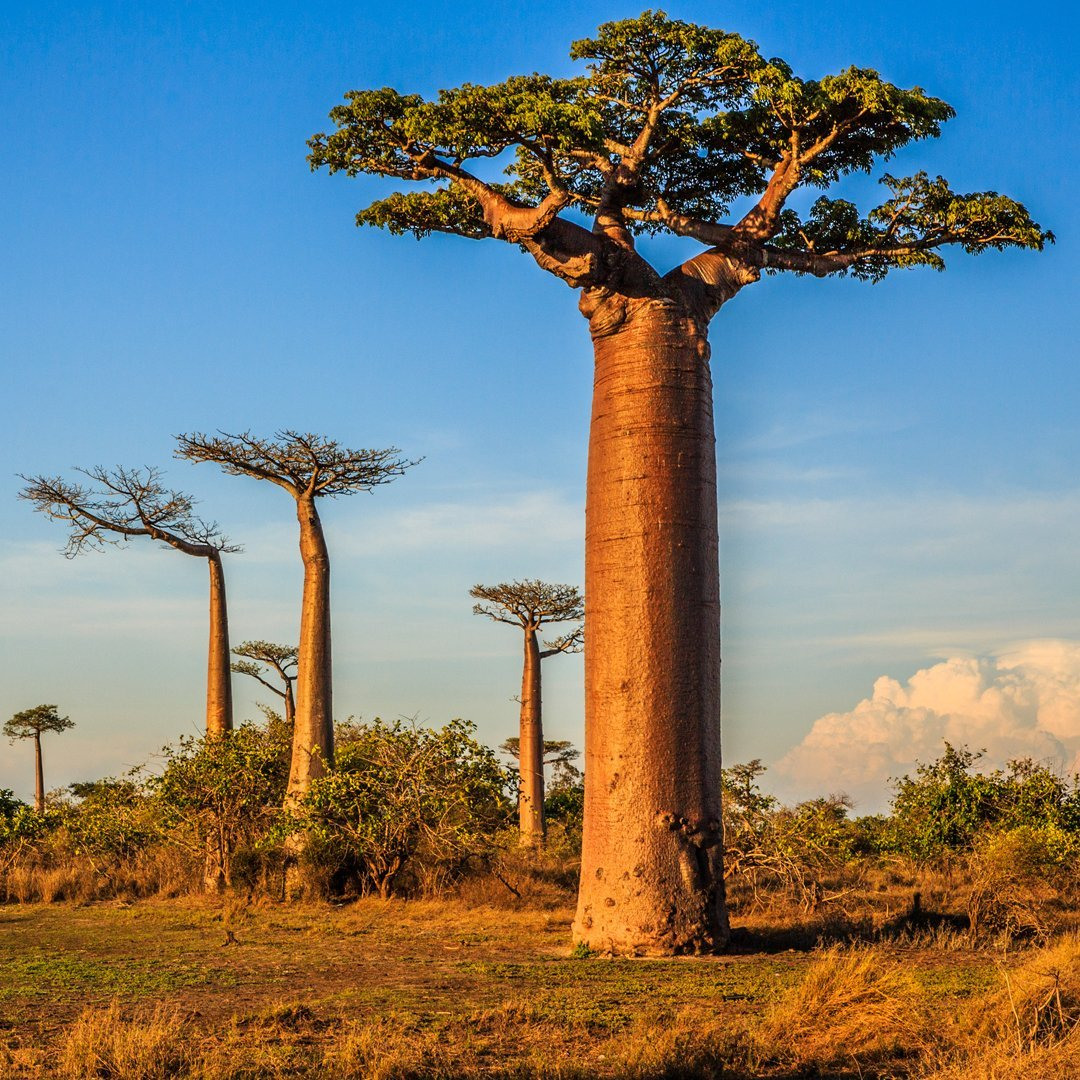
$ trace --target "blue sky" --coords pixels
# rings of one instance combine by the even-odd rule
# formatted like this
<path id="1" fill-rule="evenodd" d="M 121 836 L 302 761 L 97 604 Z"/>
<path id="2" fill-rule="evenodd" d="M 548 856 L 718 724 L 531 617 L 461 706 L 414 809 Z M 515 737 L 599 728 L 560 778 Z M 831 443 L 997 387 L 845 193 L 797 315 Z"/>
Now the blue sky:
<path id="1" fill-rule="evenodd" d="M 324 508 L 334 567 L 336 704 L 339 714 L 470 718 L 493 744 L 514 731 L 520 647 L 510 630 L 470 615 L 470 585 L 524 576 L 580 583 L 591 350 L 573 294 L 509 246 L 439 237 L 421 243 L 353 227 L 353 214 L 387 186 L 308 172 L 305 143 L 347 89 L 387 85 L 419 93 L 536 70 L 569 73 L 568 42 L 636 9 L 606 3 L 454 4 L 8 4 L 0 40 L 0 354 L 6 370 L 0 480 L 0 634 L 4 635 L 0 715 L 53 700 L 79 725 L 46 747 L 49 785 L 120 771 L 203 721 L 205 567 L 152 544 L 64 561 L 62 530 L 17 500 L 18 473 L 67 472 L 72 465 L 161 464 L 246 550 L 228 561 L 233 636 L 295 641 L 300 581 L 291 507 L 281 491 L 170 460 L 173 433 L 197 429 L 313 429 L 355 446 L 396 445 L 424 462 L 393 486 Z M 1080 749 L 1080 715 L 1060 703 L 1080 682 L 1080 608 L 1076 313 L 1076 79 L 1066 12 L 1027 21 L 995 3 L 878 5 L 797 0 L 781 5 L 683 3 L 669 13 L 743 33 L 811 78 L 857 63 L 945 98 L 958 110 L 940 140 L 906 149 L 887 169 L 944 173 L 958 190 L 997 189 L 1019 198 L 1060 240 L 1048 252 L 950 256 L 948 272 L 901 271 L 881 285 L 771 277 L 742 292 L 712 327 L 721 505 L 725 752 L 729 761 L 764 758 L 780 793 L 794 798 L 845 785 L 872 807 L 884 775 L 831 777 L 826 757 L 798 757 L 823 716 L 854 716 L 881 675 L 901 682 L 946 660 L 971 660 L 991 697 L 1021 669 L 1035 712 L 1013 724 L 1054 728 L 1065 763 Z M 559 657 L 546 665 L 545 712 L 550 736 L 581 740 L 581 658 Z M 0 785 L 29 793 L 29 748 L 0 744 Z M 1005 753 L 1014 734 L 960 723 L 959 729 Z M 897 770 L 928 744 L 899 740 L 881 769 Z M 238 716 L 255 716 L 255 683 L 236 679 Z M 668 240 L 650 249 L 665 267 L 696 248 Z M 874 179 L 858 177 L 845 190 L 867 207 L 876 196 Z M 956 719 L 963 706 L 943 700 L 915 707 Z M 832 725 L 858 758 L 859 724 Z M 1057 641 L 1053 664 L 1030 642 Z"/>

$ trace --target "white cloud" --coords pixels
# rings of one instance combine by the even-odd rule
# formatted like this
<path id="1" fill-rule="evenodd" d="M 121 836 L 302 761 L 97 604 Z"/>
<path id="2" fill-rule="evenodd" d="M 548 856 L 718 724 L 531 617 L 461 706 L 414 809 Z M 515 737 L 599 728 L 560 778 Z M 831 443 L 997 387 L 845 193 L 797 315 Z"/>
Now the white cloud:
<path id="1" fill-rule="evenodd" d="M 790 797 L 808 797 L 828 791 L 843 791 L 852 796 L 861 809 L 878 809 L 888 800 L 888 778 L 910 772 L 918 761 L 927 762 L 940 756 L 944 741 L 986 751 L 986 764 L 996 766 L 1025 755 L 1067 771 L 1080 769 L 1080 642 L 1044 639 L 1022 643 L 988 657 L 952 657 L 916 672 L 904 684 L 884 674 L 875 681 L 872 694 L 849 711 L 821 716 L 799 744 L 787 753 L 775 769 Z"/>

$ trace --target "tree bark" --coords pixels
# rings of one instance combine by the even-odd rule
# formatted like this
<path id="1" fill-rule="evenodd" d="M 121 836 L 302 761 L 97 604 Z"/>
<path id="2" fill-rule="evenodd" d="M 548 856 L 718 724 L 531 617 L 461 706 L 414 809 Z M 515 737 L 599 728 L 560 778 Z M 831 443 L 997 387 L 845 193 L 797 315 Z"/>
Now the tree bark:
<path id="1" fill-rule="evenodd" d="M 220 553 L 215 550 L 208 558 L 210 582 L 209 654 L 208 659 L 206 727 L 207 737 L 221 737 L 233 729 L 232 713 L 231 660 L 229 641 L 227 605 L 224 573 Z"/>
<path id="2" fill-rule="evenodd" d="M 39 814 L 43 813 L 45 809 L 45 799 L 40 731 L 36 731 L 34 735 L 35 759 L 35 812 Z"/>
<path id="3" fill-rule="evenodd" d="M 297 513 L 300 526 L 300 550 L 304 566 L 304 580 L 296 678 L 296 698 L 291 766 L 286 800 L 295 803 L 309 790 L 313 780 L 325 774 L 333 762 L 332 686 L 330 602 L 330 562 L 321 523 L 314 498 L 301 496 L 297 501 Z"/>
<path id="4" fill-rule="evenodd" d="M 594 949 L 613 952 L 686 953 L 715 950 L 727 942 L 728 930 L 723 890 L 721 812 L 719 583 L 715 455 L 708 339 L 702 325 L 674 300 L 650 298 L 619 301 L 618 311 L 591 311 L 596 366 L 587 481 L 585 598 L 586 782 L 583 850 L 575 939 Z"/>
<path id="5" fill-rule="evenodd" d="M 545 832 L 541 676 L 541 657 L 535 630 L 526 625 L 524 637 L 524 655 L 519 734 L 519 827 L 521 844 L 537 845 L 543 842 Z"/>

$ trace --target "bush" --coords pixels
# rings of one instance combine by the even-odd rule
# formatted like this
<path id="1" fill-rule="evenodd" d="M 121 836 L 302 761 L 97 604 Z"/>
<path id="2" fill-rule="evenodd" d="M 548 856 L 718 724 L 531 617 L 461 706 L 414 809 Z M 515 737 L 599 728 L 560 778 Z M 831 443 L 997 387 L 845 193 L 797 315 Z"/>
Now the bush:
<path id="1" fill-rule="evenodd" d="M 474 726 L 458 719 L 439 729 L 428 729 L 408 721 L 389 724 L 377 719 L 367 723 L 348 722 L 339 726 L 335 770 L 314 782 L 298 813 L 293 826 L 307 833 L 310 851 L 325 863 L 352 868 L 362 896 L 374 892 L 385 898 L 404 879 L 416 890 L 430 892 L 460 875 L 472 859 L 486 857 L 495 851 L 495 834 L 510 812 L 507 789 L 510 778 L 491 750 L 474 740 Z"/>
<path id="2" fill-rule="evenodd" d="M 166 768 L 151 784 L 161 827 L 170 844 L 181 846 L 195 857 L 206 856 L 205 881 L 208 887 L 233 884 L 239 868 L 245 884 L 251 885 L 277 860 L 273 847 L 274 829 L 279 822 L 288 776 L 292 740 L 284 726 L 270 723 L 264 727 L 244 723 L 225 738 L 182 738 L 178 746 L 165 748 Z"/>

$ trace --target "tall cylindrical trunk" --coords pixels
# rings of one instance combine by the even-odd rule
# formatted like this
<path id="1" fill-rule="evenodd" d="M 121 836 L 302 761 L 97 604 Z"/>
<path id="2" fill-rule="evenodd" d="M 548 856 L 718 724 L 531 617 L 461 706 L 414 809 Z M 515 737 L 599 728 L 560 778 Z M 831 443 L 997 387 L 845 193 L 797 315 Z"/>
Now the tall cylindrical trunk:
<path id="1" fill-rule="evenodd" d="M 45 809 L 45 798 L 41 744 L 41 736 L 40 731 L 36 731 L 34 735 L 35 761 L 35 812 L 39 814 L 43 813 Z"/>
<path id="2" fill-rule="evenodd" d="M 526 626 L 524 638 L 524 660 L 521 699 L 519 743 L 519 826 L 521 843 L 529 845 L 542 843 L 545 832 L 541 679 L 541 658 L 535 630 Z"/>
<path id="3" fill-rule="evenodd" d="M 215 551 L 208 557 L 210 584 L 209 624 L 209 642 L 207 688 L 206 729 L 207 737 L 219 737 L 231 731 L 233 725 L 232 712 L 231 660 L 224 570 L 219 552 Z"/>
<path id="4" fill-rule="evenodd" d="M 581 881 L 574 931 L 577 940 L 602 951 L 679 953 L 707 951 L 723 945 L 728 934 L 723 888 L 721 814 L 719 586 L 715 453 L 708 343 L 693 321 L 667 302 L 642 302 L 627 323 L 594 339 L 596 368 L 587 480 L 585 596 L 586 786 Z"/>
<path id="5" fill-rule="evenodd" d="M 304 580 L 296 678 L 296 696 L 291 767 L 286 801 L 296 802 L 309 790 L 313 780 L 325 774 L 333 760 L 332 691 L 330 601 L 330 562 L 321 523 L 314 498 L 303 497 L 297 500 L 297 511 L 300 528 L 300 550 L 304 566 Z"/>

